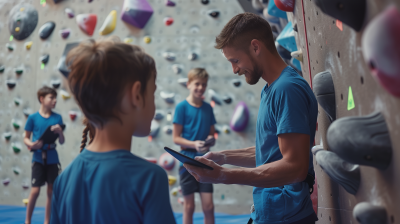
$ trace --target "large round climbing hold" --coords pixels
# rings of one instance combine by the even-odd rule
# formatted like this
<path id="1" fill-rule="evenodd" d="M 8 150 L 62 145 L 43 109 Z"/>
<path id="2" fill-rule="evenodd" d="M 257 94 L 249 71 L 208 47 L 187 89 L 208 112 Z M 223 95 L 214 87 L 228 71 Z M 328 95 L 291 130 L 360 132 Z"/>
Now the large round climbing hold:
<path id="1" fill-rule="evenodd" d="M 43 25 L 42 26 L 39 30 L 39 37 L 43 40 L 47 39 L 52 33 L 56 25 L 54 22 L 50 21 L 48 22 L 47 22 Z"/>
<path id="2" fill-rule="evenodd" d="M 231 120 L 230 123 L 230 125 L 231 129 L 237 132 L 239 132 L 243 131 L 246 127 L 248 123 L 249 119 L 249 111 L 247 105 L 243 102 L 239 102 L 236 107 Z"/>
<path id="3" fill-rule="evenodd" d="M 137 27 L 141 29 L 146 25 L 153 13 L 153 10 L 150 4 L 145 0 L 124 0 L 123 8 L 121 18 L 124 22 L 128 23 L 133 26 Z"/>
<path id="4" fill-rule="evenodd" d="M 94 32 L 96 26 L 97 20 L 97 15 L 93 14 L 80 14 L 76 16 L 76 21 L 81 30 L 90 36 L 92 36 Z"/>
<path id="5" fill-rule="evenodd" d="M 35 29 L 37 25 L 38 21 L 38 14 L 37 10 L 31 5 L 22 3 L 24 4 L 19 4 L 13 7 L 10 12 L 8 18 L 8 24 L 9 30 L 14 39 L 21 40 L 25 39 L 30 36 Z"/>
<path id="6" fill-rule="evenodd" d="M 389 93 L 396 97 L 400 97 L 400 41 L 400 13 L 395 6 L 391 6 L 384 11 L 371 21 L 364 32 L 362 39 L 362 45 L 364 58 L 369 66 L 373 76 L 382 86 Z"/>
<path id="7" fill-rule="evenodd" d="M 172 170 L 174 168 L 175 164 L 175 158 L 169 154 L 170 153 L 164 152 L 160 157 L 158 161 L 158 164 L 162 167 L 167 170 Z"/>

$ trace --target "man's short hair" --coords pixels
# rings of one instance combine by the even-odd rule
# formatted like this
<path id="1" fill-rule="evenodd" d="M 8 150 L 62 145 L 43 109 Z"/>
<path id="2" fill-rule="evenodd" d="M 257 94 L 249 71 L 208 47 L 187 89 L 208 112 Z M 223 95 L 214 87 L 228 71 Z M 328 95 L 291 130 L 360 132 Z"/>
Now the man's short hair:
<path id="1" fill-rule="evenodd" d="M 208 79 L 209 77 L 208 73 L 207 72 L 204 68 L 194 68 L 190 70 L 188 74 L 188 82 L 190 82 L 194 80 L 195 79 Z"/>
<path id="2" fill-rule="evenodd" d="M 216 38 L 216 42 L 215 49 L 221 49 L 227 46 L 232 47 L 238 48 L 242 50 L 247 51 L 250 44 L 253 39 L 256 39 L 263 43 L 268 50 L 273 54 L 278 54 L 276 49 L 274 40 L 270 25 L 266 20 L 259 16 L 253 13 L 246 12 L 237 15 L 232 18 L 224 27 L 221 32 Z"/>
<path id="3" fill-rule="evenodd" d="M 57 92 L 55 91 L 56 90 L 47 86 L 43 86 L 45 87 L 40 88 L 37 93 L 37 98 L 38 96 L 39 103 L 41 103 L 40 101 L 40 97 L 41 97 L 45 98 L 44 97 L 49 94 L 53 95 L 55 97 L 57 96 Z"/>

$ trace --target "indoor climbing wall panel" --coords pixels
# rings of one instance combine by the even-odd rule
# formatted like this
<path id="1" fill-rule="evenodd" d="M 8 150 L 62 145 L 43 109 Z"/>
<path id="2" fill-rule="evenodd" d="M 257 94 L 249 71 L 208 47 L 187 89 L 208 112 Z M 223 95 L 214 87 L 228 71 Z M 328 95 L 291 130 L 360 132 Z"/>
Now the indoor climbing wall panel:
<path id="1" fill-rule="evenodd" d="M 58 99 L 55 112 L 60 113 L 66 126 L 65 135 L 66 141 L 64 145 L 57 145 L 57 149 L 63 169 L 78 155 L 81 138 L 83 115 L 71 95 L 66 80 L 59 70 L 58 64 L 67 44 L 76 43 L 89 38 L 100 38 L 100 28 L 105 36 L 115 35 L 133 44 L 140 45 L 155 59 L 158 73 L 157 77 L 156 108 L 164 117 L 152 123 L 154 127 L 159 126 L 159 132 L 150 138 L 133 138 L 132 153 L 142 157 L 158 159 L 164 152 L 163 147 L 168 146 L 179 151 L 179 146 L 174 145 L 170 131 L 175 105 L 185 99 L 189 92 L 178 80 L 185 77 L 191 68 L 200 67 L 206 68 L 210 76 L 208 87 L 205 96 L 205 101 L 211 103 L 211 96 L 215 104 L 214 109 L 219 133 L 217 143 L 211 150 L 233 149 L 253 146 L 255 141 L 255 126 L 261 89 L 265 83 L 261 82 L 254 86 L 248 85 L 243 78 L 233 74 L 231 66 L 219 50 L 214 49 L 215 37 L 229 20 L 235 15 L 244 11 L 236 0 L 212 1 L 203 5 L 200 0 L 193 1 L 177 0 L 167 6 L 164 0 L 148 0 L 153 13 L 147 22 L 141 21 L 144 28 L 139 28 L 121 20 L 121 13 L 129 11 L 129 5 L 124 7 L 124 0 L 109 1 L 105 0 L 65 0 L 56 4 L 51 0 L 16 0 L 0 2 L 0 65 L 4 65 L 5 69 L 0 75 L 0 128 L 2 135 L 0 150 L 0 204 L 22 205 L 22 199 L 27 198 L 30 190 L 31 154 L 23 143 L 24 126 L 26 121 L 25 113 L 35 112 L 40 108 L 35 92 L 44 85 L 57 87 Z M 252 202 L 252 188 L 248 186 L 228 185 L 214 185 L 214 200 L 216 211 L 235 214 L 248 213 Z M 30 5 L 38 11 L 38 23 L 32 34 L 22 41 L 12 37 L 8 29 L 9 14 L 15 6 L 21 11 L 22 3 Z M 236 105 L 242 101 L 246 103 L 249 111 L 249 119 L 247 127 L 242 132 L 235 132 L 229 127 Z M 97 14 L 97 20 L 91 37 L 81 30 L 75 20 L 84 18 L 80 14 Z M 179 185 L 179 181 L 174 182 L 171 178 L 171 201 L 174 211 L 181 211 L 182 207 L 179 200 L 182 196 L 180 192 L 172 194 Z M 55 22 L 55 28 L 47 39 L 39 38 L 39 30 L 46 22 Z M 101 29 L 105 20 L 113 21 L 113 14 L 116 15 L 116 26 Z M 166 172 L 177 179 L 179 164 L 176 160 L 174 167 Z M 44 206 L 46 197 L 43 189 L 37 203 L 38 206 Z M 12 89 L 7 86 L 8 80 L 15 81 L 16 85 Z M 49 59 L 47 63 L 43 63 L 40 58 L 48 53 Z M 201 210 L 198 197 L 196 197 L 197 212 Z M 16 69 L 23 69 L 23 74 L 17 74 Z M 13 122 L 21 127 L 14 129 Z M 5 139 L 11 134 L 10 140 Z M 14 50 L 9 49 L 10 44 Z"/>
<path id="2" fill-rule="evenodd" d="M 386 91 L 372 76 L 368 64 L 364 61 L 363 54 L 362 38 L 366 27 L 378 14 L 382 12 L 391 4 L 400 9 L 400 0 L 367 0 L 365 18 L 362 26 L 358 32 L 343 22 L 326 14 L 311 0 L 297 0 L 293 14 L 288 12 L 288 18 L 295 27 L 296 23 L 298 30 L 295 34 L 297 46 L 303 53 L 303 61 L 301 65 L 303 76 L 310 84 L 318 73 L 327 72 L 331 74 L 334 88 L 336 119 L 352 116 L 361 117 L 374 113 L 382 114 L 387 126 L 391 141 L 392 153 L 388 167 L 380 169 L 367 165 L 360 164 L 360 180 L 358 189 L 353 195 L 347 192 L 345 188 L 333 181 L 317 162 L 314 158 L 314 160 L 318 189 L 318 223 L 324 224 L 333 223 L 358 223 L 353 216 L 353 210 L 356 205 L 362 202 L 367 202 L 374 205 L 383 206 L 386 210 L 387 223 L 400 223 L 399 208 L 400 202 L 400 195 L 397 191 L 400 187 L 400 128 L 400 99 Z M 318 128 L 315 140 L 315 145 L 321 145 L 324 150 L 332 151 L 327 142 L 328 129 L 332 124 L 329 116 L 319 102 Z M 384 139 L 381 147 L 375 148 L 378 154 L 383 153 L 384 144 L 390 144 L 389 139 Z M 359 142 L 356 138 L 357 134 L 349 134 L 348 139 Z M 366 149 L 371 141 L 366 137 L 363 144 L 367 144 Z M 340 139 L 331 137 L 333 143 L 340 142 Z M 344 128 L 350 121 L 339 123 Z M 318 84 L 312 82 L 313 88 Z M 321 162 L 326 162 L 321 156 Z M 337 7 L 341 7 L 338 2 Z M 327 171 L 329 167 L 324 167 Z"/>

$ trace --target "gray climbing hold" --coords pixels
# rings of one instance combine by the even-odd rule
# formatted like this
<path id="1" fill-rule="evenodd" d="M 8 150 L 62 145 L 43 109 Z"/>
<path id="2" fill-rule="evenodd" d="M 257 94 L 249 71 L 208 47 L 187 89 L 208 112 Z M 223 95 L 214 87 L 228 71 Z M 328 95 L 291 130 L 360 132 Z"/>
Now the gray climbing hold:
<path id="1" fill-rule="evenodd" d="M 298 32 L 298 28 L 297 24 L 298 23 L 294 24 L 293 30 L 296 32 Z"/>
<path id="2" fill-rule="evenodd" d="M 53 80 L 52 79 L 51 84 L 53 87 L 54 88 L 56 89 L 60 87 L 61 83 L 61 81 L 59 80 Z"/>
<path id="3" fill-rule="evenodd" d="M 182 70 L 181 66 L 179 64 L 175 64 L 171 66 L 171 67 L 175 74 L 180 74 Z"/>
<path id="4" fill-rule="evenodd" d="M 188 55 L 188 59 L 192 61 L 196 60 L 198 57 L 199 56 L 195 53 L 191 53 Z"/>
<path id="5" fill-rule="evenodd" d="M 175 61 L 176 57 L 174 53 L 170 52 L 165 52 L 164 51 L 163 56 L 167 61 Z"/>
<path id="6" fill-rule="evenodd" d="M 360 183 L 360 170 L 359 165 L 352 164 L 345 161 L 339 157 L 336 153 L 329 151 L 323 150 L 321 146 L 314 146 L 312 151 L 315 156 L 317 162 L 333 181 L 339 184 L 349 193 L 354 195 L 357 193 Z"/>
<path id="7" fill-rule="evenodd" d="M 225 103 L 230 104 L 232 102 L 232 98 L 228 96 L 223 97 L 222 99 Z"/>
<path id="8" fill-rule="evenodd" d="M 6 83 L 9 89 L 13 89 L 16 85 L 16 81 L 14 80 L 7 80 Z"/>
<path id="9" fill-rule="evenodd" d="M 159 131 L 160 127 L 158 123 L 159 122 L 157 122 L 154 120 L 152 120 L 151 124 L 150 131 L 149 135 L 153 137 L 156 137 Z"/>
<path id="10" fill-rule="evenodd" d="M 379 112 L 376 112 L 369 115 L 361 117 L 347 117 L 341 118 L 332 123 L 328 129 L 327 134 L 327 141 L 329 148 L 343 159 L 348 162 L 361 165 L 371 166 L 384 171 L 389 166 L 392 155 L 392 145 L 388 129 L 383 115 Z"/>
<path id="11" fill-rule="evenodd" d="M 57 66 L 60 72 L 61 72 L 67 79 L 70 71 L 67 66 L 66 63 L 66 57 L 70 50 L 79 45 L 79 43 L 77 42 L 73 43 L 70 43 L 65 45 L 64 51 L 59 61 Z"/>
<path id="12" fill-rule="evenodd" d="M 24 4 L 19 4 L 13 7 L 9 13 L 8 22 L 8 23 L 9 30 L 14 39 L 21 40 L 25 39 L 32 34 L 36 27 L 38 22 L 38 13 L 37 11 L 32 5 L 23 3 Z"/>
<path id="13" fill-rule="evenodd" d="M 334 85 L 331 73 L 329 71 L 326 71 L 316 74 L 313 80 L 313 91 L 316 98 L 321 107 L 322 107 L 328 116 L 331 122 L 335 120 L 336 118 L 336 111 L 335 90 Z"/>
<path id="14" fill-rule="evenodd" d="M 158 121 L 163 119 L 164 117 L 164 112 L 160 110 L 156 110 L 155 112 L 154 119 Z"/>
<path id="15" fill-rule="evenodd" d="M 175 103 L 174 102 L 175 93 L 172 93 L 161 91 L 160 94 L 161 97 L 165 102 L 173 104 L 171 103 Z"/>
<path id="16" fill-rule="evenodd" d="M 361 202 L 356 205 L 353 210 L 353 216 L 359 223 L 364 224 L 386 224 L 387 222 L 387 213 L 385 207 L 371 204 L 372 203 L 365 202 Z"/>
<path id="17" fill-rule="evenodd" d="M 0 67 L 0 73 L 3 73 L 5 69 L 5 67 L 6 66 L 2 65 Z"/>
<path id="18" fill-rule="evenodd" d="M 6 186 L 10 183 L 10 179 L 8 178 L 6 178 L 2 180 L 2 184 Z"/>
<path id="19" fill-rule="evenodd" d="M 218 18 L 220 14 L 220 12 L 216 10 L 211 10 L 209 11 L 208 12 L 208 13 L 211 17 L 216 18 Z"/>
<path id="20" fill-rule="evenodd" d="M 23 114 L 27 117 L 32 113 L 32 109 L 28 108 L 24 108 L 26 109 L 23 109 Z"/>
<path id="21" fill-rule="evenodd" d="M 46 54 L 40 57 L 40 61 L 44 64 L 47 64 L 49 60 L 49 54 Z"/>
<path id="22" fill-rule="evenodd" d="M 48 22 L 47 22 L 43 25 L 42 26 L 39 30 L 39 35 L 42 40 L 44 40 L 48 38 L 52 33 L 56 25 L 54 22 L 50 21 Z"/>
<path id="23" fill-rule="evenodd" d="M 172 134 L 173 130 L 173 126 L 171 125 L 167 125 L 163 127 L 163 132 L 169 135 Z"/>
<path id="24" fill-rule="evenodd" d="M 214 101 L 216 104 L 221 105 L 222 105 L 222 97 L 218 94 L 212 89 L 210 89 L 209 88 L 208 93 L 212 101 Z"/>
<path id="25" fill-rule="evenodd" d="M 187 87 L 188 78 L 179 78 L 177 81 L 179 84 L 185 87 Z"/>
<path id="26" fill-rule="evenodd" d="M 234 87 L 240 87 L 241 85 L 241 80 L 239 79 L 234 79 L 230 82 L 232 83 Z"/>

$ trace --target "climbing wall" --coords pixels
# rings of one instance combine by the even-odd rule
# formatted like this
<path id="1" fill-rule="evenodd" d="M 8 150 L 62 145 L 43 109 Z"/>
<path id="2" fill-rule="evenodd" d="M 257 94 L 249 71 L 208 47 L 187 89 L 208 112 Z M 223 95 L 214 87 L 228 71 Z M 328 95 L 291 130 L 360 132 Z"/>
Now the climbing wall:
<path id="1" fill-rule="evenodd" d="M 100 37 L 99 31 L 110 12 L 115 9 L 117 16 L 115 30 L 105 36 L 116 35 L 130 43 L 142 46 L 156 61 L 158 74 L 157 79 L 156 105 L 157 111 L 164 115 L 162 119 L 155 121 L 153 125 L 160 128 L 157 135 L 147 138 L 133 138 L 132 153 L 142 157 L 158 159 L 165 152 L 162 147 L 167 146 L 179 150 L 172 140 L 172 135 L 168 132 L 176 104 L 185 99 L 189 92 L 183 85 L 178 83 L 178 79 L 186 77 L 188 71 L 195 67 L 204 67 L 210 75 L 208 89 L 214 90 L 214 100 L 226 99 L 214 105 L 214 112 L 217 120 L 218 140 L 213 150 L 235 149 L 255 145 L 255 126 L 261 89 L 265 83 L 261 82 L 254 86 L 246 85 L 245 80 L 233 74 L 230 65 L 219 51 L 213 48 L 215 37 L 226 23 L 236 14 L 243 12 L 242 8 L 236 0 L 212 0 L 207 4 L 202 4 L 200 0 L 175 0 L 175 6 L 167 6 L 163 0 L 148 0 L 154 12 L 145 26 L 141 29 L 124 22 L 120 18 L 123 11 L 123 0 L 110 1 L 104 0 L 65 0 L 56 4 L 51 0 L 16 0 L 12 1 L 0 1 L 0 63 L 5 69 L 0 75 L 0 129 L 2 136 L 0 147 L 0 204 L 22 205 L 22 199 L 27 198 L 30 190 L 31 155 L 23 143 L 23 131 L 26 120 L 25 114 L 35 112 L 40 108 L 36 96 L 36 91 L 44 85 L 53 86 L 59 83 L 57 105 L 54 111 L 61 114 L 66 125 L 65 134 L 66 141 L 64 145 L 56 146 L 63 169 L 78 155 L 81 138 L 82 124 L 82 114 L 78 106 L 69 95 L 69 90 L 66 80 L 59 70 L 58 65 L 66 44 L 75 43 L 92 37 L 96 39 Z M 214 200 L 216 211 L 235 214 L 248 213 L 252 200 L 252 188 L 247 186 L 229 185 L 214 185 Z M 32 34 L 22 41 L 12 38 L 8 27 L 9 13 L 15 6 L 19 11 L 22 3 L 33 6 L 38 11 L 38 23 Z M 229 126 L 236 105 L 243 100 L 249 110 L 249 121 L 246 129 L 241 132 L 235 132 Z M 97 14 L 97 20 L 93 36 L 89 36 L 78 27 L 76 20 L 77 15 L 87 13 Z M 48 21 L 53 21 L 56 25 L 51 35 L 43 41 L 39 36 L 39 29 Z M 175 196 L 171 193 L 171 201 L 174 211 L 181 211 L 182 207 L 178 199 L 183 196 L 178 192 Z M 173 177 L 178 177 L 178 161 L 175 166 L 166 172 Z M 37 206 L 44 206 L 46 198 L 44 188 L 37 202 Z M 60 30 L 69 29 L 70 33 L 66 39 L 61 36 Z M 49 54 L 49 61 L 43 64 L 39 57 Z M 7 86 L 8 80 L 14 80 L 16 84 L 12 89 Z M 211 9 L 220 12 L 217 17 L 210 16 Z M 205 102 L 211 102 L 211 94 L 205 93 Z M 188 56 L 194 53 L 198 56 L 195 60 L 189 60 Z M 197 211 L 201 210 L 198 197 L 196 197 Z M 161 96 L 161 91 L 169 97 L 167 102 Z M 179 186 L 178 181 L 170 186 L 171 190 Z M 177 75 L 173 68 L 180 67 L 181 72 Z M 69 18 L 67 8 L 76 16 Z M 21 75 L 15 73 L 18 68 L 24 70 Z M 166 26 L 165 17 L 171 17 L 166 22 L 171 25 Z M 14 129 L 13 122 L 21 127 Z M 30 50 L 25 46 L 31 44 Z M 238 79 L 233 85 L 233 79 Z M 9 50 L 10 45 L 14 50 Z"/>
<path id="2" fill-rule="evenodd" d="M 392 154 L 387 168 L 380 169 L 364 164 L 360 164 L 360 180 L 358 189 L 354 195 L 350 194 L 340 185 L 328 176 L 326 171 L 314 160 L 317 182 L 318 194 L 318 223 L 324 224 L 333 223 L 358 223 L 353 216 L 353 209 L 358 203 L 365 202 L 384 208 L 387 212 L 383 216 L 387 221 L 380 219 L 375 223 L 400 223 L 399 207 L 400 203 L 400 195 L 398 191 L 400 187 L 400 167 L 398 161 L 400 161 L 400 99 L 391 94 L 374 79 L 368 65 L 364 60 L 363 51 L 367 50 L 362 44 L 362 39 L 365 32 L 365 27 L 370 23 L 391 4 L 400 9 L 400 0 L 366 0 L 366 10 L 364 22 L 358 32 L 343 22 L 326 14 L 312 0 L 297 0 L 294 11 L 287 14 L 290 22 L 298 28 L 295 37 L 298 48 L 302 50 L 304 59 L 301 65 L 303 76 L 310 84 L 316 74 L 326 71 L 331 73 L 334 86 L 334 93 L 336 104 L 336 119 L 352 116 L 362 117 L 379 111 L 384 117 L 390 137 Z M 319 105 L 318 126 L 315 141 L 316 145 L 321 145 L 325 150 L 336 151 L 328 146 L 327 137 L 330 145 L 342 141 L 338 138 L 334 139 L 328 135 L 327 130 L 332 124 L 323 108 Z M 389 139 L 382 139 L 381 146 L 375 148 L 377 154 L 383 153 L 383 147 L 390 144 Z M 393 54 L 389 58 L 397 58 L 389 49 L 383 55 L 374 55 L 374 57 L 383 57 L 388 54 Z M 362 143 L 367 145 L 362 147 L 361 150 L 367 150 L 370 140 L 367 136 Z M 378 216 L 374 210 L 370 210 L 369 221 Z M 398 44 L 393 43 L 393 52 L 399 50 Z M 348 138 L 356 143 L 361 143 L 356 139 L 351 139 L 355 134 L 351 134 Z M 381 41 L 387 41 L 383 32 Z M 389 59 L 387 66 L 394 66 Z M 382 46 L 379 41 L 374 46 Z M 321 160 L 325 164 L 330 162 Z M 313 81 L 312 86 L 317 85 Z M 341 3 L 337 3 L 339 8 Z M 344 127 L 347 123 L 342 123 Z M 351 149 L 356 149 L 357 145 Z M 361 223 L 371 223 L 365 221 Z M 350 150 L 346 153 L 351 154 Z"/>

